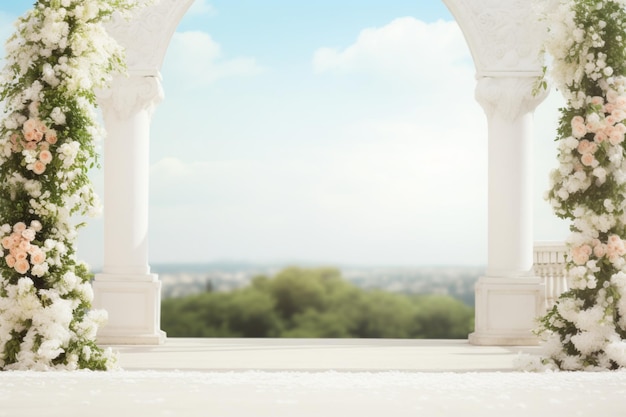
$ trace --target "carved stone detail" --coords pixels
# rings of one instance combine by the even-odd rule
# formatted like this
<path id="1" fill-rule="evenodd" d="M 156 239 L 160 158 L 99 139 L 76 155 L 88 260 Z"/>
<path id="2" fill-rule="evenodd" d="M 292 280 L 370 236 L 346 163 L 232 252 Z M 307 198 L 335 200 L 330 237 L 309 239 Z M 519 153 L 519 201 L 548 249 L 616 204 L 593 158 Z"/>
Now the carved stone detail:
<path id="1" fill-rule="evenodd" d="M 480 103 L 489 119 L 496 115 L 508 121 L 512 121 L 532 111 L 546 98 L 548 93 L 546 90 L 542 90 L 533 96 L 533 88 L 536 82 L 536 77 L 483 77 L 478 80 L 475 92 L 475 98 Z"/>
<path id="2" fill-rule="evenodd" d="M 540 72 L 543 65 L 542 42 L 546 34 L 545 23 L 541 21 L 533 8 L 532 2 L 527 0 L 444 0 L 462 29 L 470 48 L 479 75 L 491 75 L 498 72 Z"/>
<path id="3" fill-rule="evenodd" d="M 107 24 L 107 30 L 126 50 L 127 65 L 130 72 L 148 74 L 159 71 L 162 65 L 169 42 L 180 21 L 194 0 L 159 0 L 156 4 L 139 9 L 136 15 L 130 20 L 117 17 Z"/>
<path id="4" fill-rule="evenodd" d="M 133 76 L 127 77 L 119 76 L 114 79 L 110 89 L 101 93 L 98 98 L 105 117 L 109 116 L 112 113 L 121 119 L 127 118 L 143 110 L 147 110 L 151 114 L 156 106 L 163 100 L 164 95 L 160 79 L 154 76 Z"/>

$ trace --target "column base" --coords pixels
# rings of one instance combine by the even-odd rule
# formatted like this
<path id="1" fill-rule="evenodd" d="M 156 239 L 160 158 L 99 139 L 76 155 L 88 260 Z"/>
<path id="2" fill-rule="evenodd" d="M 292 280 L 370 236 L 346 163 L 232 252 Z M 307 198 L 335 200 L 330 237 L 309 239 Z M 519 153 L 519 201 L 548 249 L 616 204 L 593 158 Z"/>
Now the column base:
<path id="1" fill-rule="evenodd" d="M 545 285 L 541 278 L 533 277 L 505 278 L 487 277 L 481 277 L 476 285 L 475 332 L 469 335 L 469 343 L 474 345 L 495 346 L 507 346 L 538 345 L 540 341 L 538 337 L 531 332 L 538 326 L 536 319 L 546 313 L 545 298 Z"/>
<path id="2" fill-rule="evenodd" d="M 93 283 L 94 295 L 94 308 L 107 310 L 108 314 L 108 322 L 98 330 L 97 339 L 98 344 L 114 345 L 125 344 L 156 345 L 165 343 L 166 335 L 160 328 L 161 283 L 156 274 L 137 275 L 97 274 Z"/>

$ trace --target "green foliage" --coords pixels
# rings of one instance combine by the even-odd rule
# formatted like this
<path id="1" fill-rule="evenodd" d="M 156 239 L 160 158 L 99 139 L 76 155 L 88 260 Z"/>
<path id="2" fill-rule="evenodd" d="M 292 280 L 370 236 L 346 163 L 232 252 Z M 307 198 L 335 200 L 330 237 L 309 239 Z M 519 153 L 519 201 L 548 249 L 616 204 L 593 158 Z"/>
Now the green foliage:
<path id="1" fill-rule="evenodd" d="M 473 330 L 473 309 L 450 297 L 444 296 L 411 296 L 375 290 L 371 291 L 362 290 L 343 279 L 339 271 L 331 268 L 305 269 L 292 267 L 281 271 L 275 277 L 257 276 L 248 287 L 227 293 L 207 292 L 186 297 L 166 299 L 162 303 L 162 328 L 172 337 L 286 337 L 319 338 L 464 338 Z"/>

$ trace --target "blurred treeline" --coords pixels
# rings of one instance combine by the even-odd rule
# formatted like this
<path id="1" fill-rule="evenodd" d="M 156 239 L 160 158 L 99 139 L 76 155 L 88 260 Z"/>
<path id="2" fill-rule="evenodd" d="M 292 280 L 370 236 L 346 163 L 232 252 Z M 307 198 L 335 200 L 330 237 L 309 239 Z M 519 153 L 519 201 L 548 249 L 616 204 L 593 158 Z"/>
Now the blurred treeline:
<path id="1" fill-rule="evenodd" d="M 162 327 L 170 337 L 296 337 L 319 338 L 428 338 L 432 339 L 465 338 L 473 330 L 474 310 L 460 301 L 448 296 L 432 295 L 411 295 L 392 293 L 379 290 L 363 290 L 344 280 L 337 269 L 329 268 L 304 269 L 292 267 L 283 270 L 273 277 L 261 276 L 255 277 L 250 286 L 230 292 L 212 292 L 208 287 L 206 292 L 185 297 L 162 300 Z"/>

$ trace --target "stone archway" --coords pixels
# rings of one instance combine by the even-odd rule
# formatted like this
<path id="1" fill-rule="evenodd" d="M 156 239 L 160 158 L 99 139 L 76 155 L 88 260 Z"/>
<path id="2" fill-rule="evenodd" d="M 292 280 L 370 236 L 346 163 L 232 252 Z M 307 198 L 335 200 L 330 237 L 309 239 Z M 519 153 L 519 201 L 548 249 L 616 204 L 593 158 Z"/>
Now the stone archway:
<path id="1" fill-rule="evenodd" d="M 477 75 L 476 99 L 483 107 L 488 120 L 489 172 L 488 261 L 486 277 L 481 277 L 476 287 L 476 331 L 469 338 L 471 343 L 489 345 L 533 344 L 537 342 L 531 332 L 535 317 L 544 311 L 544 288 L 540 279 L 532 276 L 533 255 L 532 214 L 532 121 L 534 109 L 544 98 L 531 95 L 533 84 L 542 70 L 540 51 L 542 27 L 533 14 L 530 3 L 522 0 L 443 0 L 461 27 L 473 56 Z M 147 244 L 148 222 L 148 183 L 149 167 L 148 150 L 152 110 L 163 98 L 160 80 L 160 69 L 171 37 L 193 0 L 162 0 L 155 5 L 143 10 L 130 22 L 116 21 L 107 29 L 127 49 L 129 78 L 116 78 L 110 91 L 103 93 L 100 99 L 108 135 L 105 145 L 105 247 L 103 272 L 96 276 L 94 284 L 94 305 L 109 311 L 109 323 L 98 336 L 102 343 L 162 343 L 165 337 L 160 328 L 160 283 L 156 275 L 150 273 Z"/>

